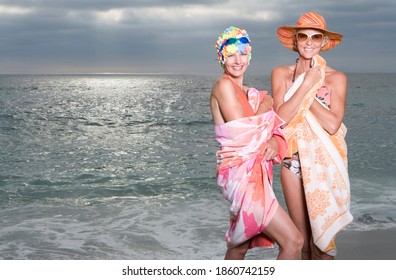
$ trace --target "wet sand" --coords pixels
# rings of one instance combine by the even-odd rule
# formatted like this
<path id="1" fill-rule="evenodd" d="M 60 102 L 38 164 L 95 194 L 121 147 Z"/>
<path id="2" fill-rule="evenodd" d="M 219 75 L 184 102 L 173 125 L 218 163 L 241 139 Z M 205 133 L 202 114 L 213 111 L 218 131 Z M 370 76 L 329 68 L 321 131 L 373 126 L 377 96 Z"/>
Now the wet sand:
<path id="1" fill-rule="evenodd" d="M 394 229 L 366 231 L 342 231 L 337 235 L 336 242 L 338 251 L 336 259 L 339 260 L 396 260 L 396 228 L 392 228 Z"/>

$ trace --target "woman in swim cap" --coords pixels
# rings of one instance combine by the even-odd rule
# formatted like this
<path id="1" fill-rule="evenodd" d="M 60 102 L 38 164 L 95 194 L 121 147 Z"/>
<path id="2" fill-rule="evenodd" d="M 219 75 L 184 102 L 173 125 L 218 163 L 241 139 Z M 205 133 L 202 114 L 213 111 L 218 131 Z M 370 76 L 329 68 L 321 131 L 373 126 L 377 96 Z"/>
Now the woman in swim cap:
<path id="1" fill-rule="evenodd" d="M 259 91 L 254 88 L 250 88 L 243 84 L 244 75 L 248 67 L 251 57 L 251 41 L 248 34 L 245 30 L 231 26 L 220 35 L 216 43 L 217 57 L 225 73 L 214 83 L 210 99 L 210 105 L 215 128 L 215 135 L 220 147 L 217 153 L 217 183 L 224 196 L 230 203 L 230 226 L 226 234 L 227 248 L 225 259 L 244 259 L 248 249 L 256 247 L 273 247 L 274 240 L 279 246 L 279 252 L 278 259 L 299 259 L 303 240 L 298 230 L 287 214 L 278 203 L 272 188 L 272 165 L 280 163 L 286 150 L 286 143 L 281 128 L 283 122 L 272 109 L 272 98 L 264 91 Z"/>

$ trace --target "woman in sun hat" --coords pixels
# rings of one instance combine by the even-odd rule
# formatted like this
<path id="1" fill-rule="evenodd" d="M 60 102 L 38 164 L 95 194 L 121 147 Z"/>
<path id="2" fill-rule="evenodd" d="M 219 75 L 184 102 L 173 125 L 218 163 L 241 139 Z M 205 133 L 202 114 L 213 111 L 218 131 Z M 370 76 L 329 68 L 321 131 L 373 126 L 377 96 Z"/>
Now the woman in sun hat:
<path id="1" fill-rule="evenodd" d="M 280 26 L 277 31 L 278 38 L 283 46 L 297 53 L 298 57 L 294 65 L 275 67 L 272 72 L 272 94 L 274 101 L 274 110 L 285 122 L 283 129 L 289 146 L 281 168 L 281 181 L 285 199 L 289 214 L 304 238 L 304 243 L 302 251 L 302 259 L 333 259 L 336 254 L 335 239 L 336 234 L 353 220 L 349 211 L 350 195 L 350 189 L 347 165 L 347 155 L 345 138 L 346 128 L 342 122 L 345 110 L 347 90 L 347 78 L 345 74 L 327 66 L 325 61 L 319 54 L 335 47 L 341 42 L 343 35 L 327 29 L 325 19 L 316 12 L 309 12 L 302 15 L 294 26 Z"/>
<path id="2" fill-rule="evenodd" d="M 223 74 L 213 85 L 210 101 L 210 106 L 215 128 L 215 137 L 219 144 L 219 149 L 216 154 L 217 158 L 216 174 L 217 178 L 217 183 L 223 195 L 230 203 L 230 225 L 226 234 L 227 248 L 225 259 L 244 259 L 246 253 L 249 248 L 260 247 L 273 247 L 274 240 L 279 246 L 279 259 L 299 259 L 303 240 L 298 230 L 284 209 L 279 205 L 272 188 L 272 164 L 280 164 L 286 151 L 286 144 L 283 133 L 280 127 L 283 122 L 272 109 L 272 98 L 264 91 L 259 91 L 254 88 L 250 88 L 243 84 L 244 74 L 249 64 L 252 49 L 250 39 L 246 30 L 231 26 L 220 35 L 216 43 L 217 57 L 223 69 Z"/>

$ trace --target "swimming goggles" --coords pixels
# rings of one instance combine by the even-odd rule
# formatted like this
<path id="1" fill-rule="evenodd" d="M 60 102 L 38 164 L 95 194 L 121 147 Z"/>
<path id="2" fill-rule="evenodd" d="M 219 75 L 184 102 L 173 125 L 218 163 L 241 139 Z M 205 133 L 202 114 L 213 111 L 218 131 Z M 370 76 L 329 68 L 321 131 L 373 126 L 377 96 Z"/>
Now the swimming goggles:
<path id="1" fill-rule="evenodd" d="M 228 45 L 234 44 L 238 42 L 245 44 L 250 43 L 249 39 L 247 37 L 235 38 L 233 38 L 235 37 L 227 39 L 220 47 L 219 50 L 219 54 L 221 54 L 224 47 Z"/>

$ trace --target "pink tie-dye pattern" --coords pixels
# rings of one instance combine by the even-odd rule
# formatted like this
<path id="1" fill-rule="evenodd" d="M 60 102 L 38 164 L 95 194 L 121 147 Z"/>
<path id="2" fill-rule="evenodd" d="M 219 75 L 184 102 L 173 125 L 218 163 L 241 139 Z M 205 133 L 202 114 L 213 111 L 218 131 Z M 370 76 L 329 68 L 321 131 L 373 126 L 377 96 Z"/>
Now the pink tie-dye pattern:
<path id="1" fill-rule="evenodd" d="M 281 127 L 284 123 L 272 109 L 270 111 L 260 115 L 235 120 L 224 124 L 215 126 L 216 139 L 221 146 L 217 154 L 217 182 L 224 196 L 230 203 L 230 226 L 226 235 L 227 247 L 234 247 L 250 239 L 250 247 L 273 247 L 273 241 L 263 233 L 275 214 L 278 204 L 272 188 L 272 164 L 281 162 L 286 152 L 286 144 Z M 279 153 L 275 160 L 269 161 L 263 161 L 266 144 L 273 135 L 278 135 Z M 249 101 L 253 109 L 257 110 L 257 104 L 262 98 L 259 91 L 252 89 L 249 92 Z"/>

